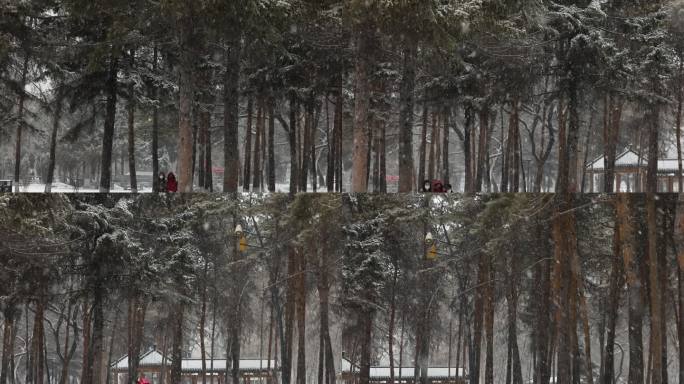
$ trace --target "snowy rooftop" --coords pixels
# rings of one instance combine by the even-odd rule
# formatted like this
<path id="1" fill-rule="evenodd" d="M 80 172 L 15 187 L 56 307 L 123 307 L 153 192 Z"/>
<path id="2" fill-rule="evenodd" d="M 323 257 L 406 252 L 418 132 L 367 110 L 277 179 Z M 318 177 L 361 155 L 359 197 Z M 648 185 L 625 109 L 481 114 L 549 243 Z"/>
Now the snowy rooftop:
<path id="1" fill-rule="evenodd" d="M 450 368 L 446 367 L 428 367 L 428 378 L 464 377 L 466 373 L 464 369 L 454 367 Z M 390 368 L 388 367 L 377 366 L 377 367 L 370 367 L 370 377 L 378 379 L 383 378 L 390 378 Z M 394 376 L 398 378 L 414 378 L 414 367 L 410 367 L 404 366 L 400 368 L 396 366 L 394 368 Z M 352 365 L 350 361 L 344 358 L 342 359 L 341 370 L 343 372 L 350 372 Z M 355 367 L 353 371 L 358 372 L 358 367 Z"/>
<path id="2" fill-rule="evenodd" d="M 629 148 L 618 155 L 616 157 L 615 165 L 616 169 L 625 168 L 633 168 L 637 167 L 646 168 L 647 164 L 647 158 L 644 156 L 640 156 Z M 658 173 L 672 173 L 678 171 L 678 159 L 661 159 L 657 161 Z M 603 171 L 605 168 L 604 166 L 605 156 L 602 156 L 592 162 L 587 167 L 587 169 L 599 172 Z"/>
<path id="3" fill-rule="evenodd" d="M 141 367 L 162 366 L 163 354 L 156 350 L 151 350 L 141 355 L 139 364 Z M 240 371 L 257 371 L 265 369 L 269 366 L 269 361 L 264 359 L 240 359 Z M 181 367 L 182 371 L 191 372 L 197 372 L 202 370 L 202 359 L 197 359 L 190 358 L 181 360 Z M 226 371 L 226 359 L 213 359 L 213 371 Z M 120 370 L 128 370 L 128 360 L 127 355 L 119 359 L 114 365 L 115 369 Z M 212 359 L 206 359 L 206 365 L 208 371 L 212 366 Z M 271 370 L 275 368 L 275 360 L 271 359 L 270 363 Z M 171 360 L 167 356 L 166 365 L 171 365 Z"/>

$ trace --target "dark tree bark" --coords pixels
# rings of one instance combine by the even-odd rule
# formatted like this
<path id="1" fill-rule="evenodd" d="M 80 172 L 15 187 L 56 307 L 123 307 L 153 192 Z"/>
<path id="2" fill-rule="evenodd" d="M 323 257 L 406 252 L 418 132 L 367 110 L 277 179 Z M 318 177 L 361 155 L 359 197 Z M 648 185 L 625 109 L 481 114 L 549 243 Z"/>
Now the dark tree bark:
<path id="1" fill-rule="evenodd" d="M 224 125 L 223 129 L 224 141 L 224 169 L 223 192 L 238 192 L 239 164 L 238 134 L 239 110 L 239 78 L 241 55 L 241 45 L 239 35 L 236 31 L 228 31 L 229 45 L 226 55 L 226 66 L 227 70 L 224 79 Z"/>
<path id="2" fill-rule="evenodd" d="M 336 140 L 336 156 L 335 189 L 338 192 L 342 192 L 343 188 L 343 161 L 344 157 L 343 146 L 343 122 L 344 100 L 342 88 L 344 88 L 340 84 L 336 97 L 337 96 L 335 114 L 335 128 L 334 128 Z"/>
<path id="3" fill-rule="evenodd" d="M 403 55 L 403 73 L 400 86 L 399 147 L 399 193 L 408 193 L 414 190 L 416 183 L 413 179 L 413 120 L 414 100 L 416 61 L 416 55 L 417 49 L 415 43 L 409 39 L 405 43 Z M 419 179 L 417 183 L 422 183 L 423 179 Z"/>
<path id="4" fill-rule="evenodd" d="M 373 320 L 373 312 L 367 309 L 360 312 L 360 318 L 362 334 L 361 336 L 359 376 L 359 384 L 370 384 L 371 351 Z"/>
<path id="5" fill-rule="evenodd" d="M 684 383 L 684 194 L 680 193 L 677 200 L 676 213 L 674 227 L 674 239 L 677 256 L 677 277 L 678 285 L 677 290 L 678 306 L 677 327 L 679 354 L 679 375 L 679 383 Z M 3 384 L 1 380 L 0 384 Z"/>
<path id="6" fill-rule="evenodd" d="M 643 355 L 642 322 L 644 306 L 642 298 L 642 285 L 636 251 L 636 241 L 632 213 L 634 208 L 630 202 L 631 198 L 628 194 L 617 194 L 616 214 L 618 219 L 618 226 L 620 245 L 628 289 L 628 327 L 629 349 L 629 366 L 628 383 L 643 383 Z"/>
<path id="7" fill-rule="evenodd" d="M 486 277 L 487 281 L 484 288 L 485 292 L 485 300 L 484 304 L 485 318 L 486 349 L 485 372 L 485 384 L 494 384 L 494 375 L 493 371 L 494 361 L 493 362 L 494 347 L 493 343 L 494 335 L 494 273 L 491 255 L 486 255 Z"/>
<path id="8" fill-rule="evenodd" d="M 425 180 L 426 159 L 427 145 L 428 116 L 429 111 L 426 103 L 424 102 L 422 115 L 422 119 L 421 140 L 419 150 L 419 157 L 418 178 L 417 182 L 420 187 L 422 187 Z"/>
<path id="9" fill-rule="evenodd" d="M 474 193 L 474 182 L 472 162 L 473 151 L 472 150 L 472 136 L 473 122 L 472 109 L 466 105 L 465 110 L 465 118 L 463 143 L 464 151 L 465 182 L 465 193 Z"/>
<path id="10" fill-rule="evenodd" d="M 129 92 L 128 99 L 127 111 L 128 115 L 127 123 L 128 129 L 127 135 L 128 143 L 128 159 L 131 193 L 137 193 L 138 190 L 137 183 L 135 153 L 135 113 L 136 109 L 135 90 L 134 85 L 130 84 L 128 91 Z M 135 50 L 130 50 L 130 62 L 131 68 L 134 68 L 135 62 Z"/>
<path id="11" fill-rule="evenodd" d="M 297 375 L 296 373 L 297 384 L 306 384 L 306 326 L 306 260 L 302 251 L 295 251 L 297 262 L 297 270 L 298 274 L 296 283 L 297 285 L 296 300 L 297 333 L 298 337 Z"/>
<path id="12" fill-rule="evenodd" d="M 155 105 L 152 109 L 152 191 L 157 192 L 162 192 L 159 183 L 159 172 L 160 174 L 159 165 L 159 108 Z M 152 60 L 152 72 L 157 73 L 157 60 L 158 50 L 155 44 Z M 159 92 L 156 85 L 150 85 L 151 90 L 150 93 L 152 98 L 156 100 L 159 96 Z"/>
<path id="13" fill-rule="evenodd" d="M 193 153 L 194 139 L 192 117 L 193 102 L 195 99 L 195 57 L 192 49 L 194 33 L 194 24 L 191 16 L 185 14 L 180 21 L 180 31 L 179 86 L 179 115 L 178 142 L 178 191 L 183 193 L 192 192 L 193 186 Z"/>
<path id="14" fill-rule="evenodd" d="M 355 92 L 354 121 L 352 161 L 352 181 L 351 192 L 364 193 L 368 191 L 368 177 L 369 123 L 370 101 L 371 95 L 370 86 L 370 82 L 372 62 L 371 58 L 373 54 L 374 27 L 367 21 L 356 27 L 356 33 L 357 41 L 355 71 Z"/>
<path id="15" fill-rule="evenodd" d="M 619 133 L 619 128 L 622 106 L 618 97 L 608 93 L 605 99 L 604 116 L 604 192 L 615 192 L 615 167 L 617 144 Z"/>
<path id="16" fill-rule="evenodd" d="M 11 370 L 10 363 L 14 353 L 14 341 L 16 337 L 16 329 L 17 319 L 20 313 L 12 299 L 8 302 L 3 310 L 3 334 L 2 361 L 0 367 L 0 384 L 7 384 L 9 379 L 10 382 L 14 382 L 13 377 L 13 370 Z"/>
<path id="17" fill-rule="evenodd" d="M 118 59 L 116 57 L 115 48 L 113 48 L 110 56 L 107 81 L 105 86 L 107 95 L 106 100 L 106 111 L 104 123 L 104 127 L 102 153 L 100 165 L 100 186 L 99 191 L 102 193 L 109 193 L 111 182 L 111 176 L 112 154 L 116 114 L 117 94 Z"/>
<path id="18" fill-rule="evenodd" d="M 445 106 L 443 114 L 444 123 L 443 132 L 442 157 L 442 173 L 441 177 L 445 186 L 450 183 L 450 176 L 449 153 L 449 131 L 450 133 L 449 125 L 450 109 Z"/>
<path id="19" fill-rule="evenodd" d="M 25 123 L 24 119 L 24 115 L 26 95 L 25 88 L 27 80 L 29 59 L 30 61 L 30 55 L 26 52 L 22 67 L 20 85 L 18 105 L 17 124 L 15 151 L 15 159 L 14 180 L 15 184 L 19 183 L 21 168 L 21 164 L 22 134 Z"/>
<path id="20" fill-rule="evenodd" d="M 484 291 L 484 287 L 486 283 L 487 276 L 486 271 L 486 264 L 483 256 L 480 256 L 478 268 L 477 287 L 478 287 L 475 291 L 474 306 L 473 337 L 472 348 L 469 348 L 471 356 L 470 357 L 469 367 L 470 371 L 470 383 L 479 383 L 480 375 L 481 346 L 483 326 L 484 310 L 484 302 L 485 298 Z"/>
<path id="21" fill-rule="evenodd" d="M 276 181 L 275 150 L 275 119 L 274 117 L 275 101 L 272 95 L 268 99 L 268 151 L 268 175 L 267 179 L 268 185 L 268 189 L 271 193 L 276 191 Z"/>
<path id="22" fill-rule="evenodd" d="M 291 195 L 297 193 L 299 182 L 299 169 L 298 152 L 297 127 L 298 103 L 296 94 L 293 90 L 290 95 L 289 108 L 290 108 L 289 125 L 289 131 L 290 161 L 290 184 L 289 189 Z M 290 383 L 282 383 L 286 384 Z"/>
<path id="23" fill-rule="evenodd" d="M 251 166 L 252 144 L 252 128 L 253 106 L 253 101 L 252 97 L 249 97 L 247 107 L 247 122 L 245 143 L 245 147 L 243 159 L 243 164 L 244 170 L 242 183 L 244 192 L 248 192 L 250 190 L 251 174 Z"/>
<path id="24" fill-rule="evenodd" d="M 152 160 L 153 182 L 153 192 L 162 192 L 160 186 L 158 177 L 160 172 L 159 165 L 159 156 L 158 154 L 159 142 L 158 138 L 159 134 L 159 119 L 158 108 L 155 104 L 153 108 L 152 117 L 152 141 L 151 145 L 152 149 Z M 158 64 L 158 49 L 155 44 L 153 55 L 153 61 L 152 65 L 153 69 L 153 73 L 156 73 Z M 158 99 L 158 89 L 156 85 L 151 85 L 152 90 L 151 93 L 153 99 Z"/>
<path id="25" fill-rule="evenodd" d="M 182 357 L 183 339 L 183 329 L 185 305 L 180 301 L 175 305 L 175 309 L 173 313 L 172 328 L 172 343 L 171 366 L 171 371 L 169 377 L 169 381 L 172 383 L 180 383 L 181 381 L 182 369 L 181 364 L 183 356 Z"/>
<path id="26" fill-rule="evenodd" d="M 128 314 L 127 318 L 128 326 L 127 342 L 128 346 L 128 384 L 137 384 L 137 375 L 140 359 L 141 345 L 144 335 L 144 322 L 147 306 L 144 298 L 137 293 L 132 293 L 128 305 Z"/>
<path id="27" fill-rule="evenodd" d="M 483 186 L 485 167 L 485 161 L 488 156 L 487 147 L 489 124 L 489 108 L 486 104 L 479 114 L 480 129 L 478 147 L 478 155 L 475 186 L 476 192 L 480 192 L 483 190 Z"/>
<path id="28" fill-rule="evenodd" d="M 430 139 L 428 157 L 428 165 L 427 178 L 432 181 L 435 177 L 435 168 L 436 164 L 435 157 L 436 153 L 437 129 L 438 129 L 437 118 L 438 114 L 436 107 L 432 114 L 432 125 Z"/>
<path id="29" fill-rule="evenodd" d="M 334 185 L 335 181 L 336 159 L 337 161 L 336 152 L 337 148 L 336 141 L 336 135 L 335 126 L 336 114 L 333 118 L 333 129 L 331 132 L 330 125 L 329 107 L 330 103 L 328 97 L 325 98 L 326 114 L 326 130 L 327 144 L 326 142 L 327 151 L 326 187 L 328 192 L 332 192 L 336 189 Z M 337 105 L 336 107 L 335 114 L 337 113 Z"/>
<path id="30" fill-rule="evenodd" d="M 287 286 L 286 293 L 285 316 L 285 334 L 282 343 L 285 348 L 282 360 L 282 376 L 283 384 L 290 384 L 292 373 L 292 352 L 294 341 L 293 335 L 294 335 L 295 310 L 296 304 L 296 285 L 294 276 L 297 270 L 296 257 L 294 250 L 291 246 L 288 253 L 287 268 Z"/>
<path id="31" fill-rule="evenodd" d="M 49 157 L 46 181 L 45 189 L 45 193 L 50 193 L 53 181 L 54 181 L 54 174 L 56 163 L 56 155 L 57 139 L 63 107 L 63 95 L 62 84 L 57 84 L 56 95 L 54 106 L 54 112 L 52 122 L 52 128 L 50 136 L 50 142 Z"/>
<path id="32" fill-rule="evenodd" d="M 623 277 L 623 271 L 621 259 L 621 242 L 619 226 L 620 226 L 620 218 L 616 211 L 616 223 L 613 241 L 613 261 L 611 265 L 610 282 L 610 287 L 607 312 L 606 339 L 605 349 L 603 352 L 603 369 L 601 373 L 601 384 L 613 384 L 615 375 L 614 362 L 614 350 L 616 333 L 616 325 L 618 318 L 618 312 L 620 301 L 620 294 L 621 288 L 624 284 Z"/>
<path id="33" fill-rule="evenodd" d="M 518 273 L 519 264 L 513 258 L 513 253 L 508 261 L 510 273 L 509 276 L 509 287 L 507 297 L 508 321 L 508 344 L 510 349 L 511 359 L 511 364 L 512 384 L 523 384 L 522 370 L 517 338 L 517 317 L 518 295 Z"/>
<path id="34" fill-rule="evenodd" d="M 261 160 L 262 132 L 264 128 L 264 113 L 265 115 L 263 98 L 259 97 L 257 101 L 256 131 L 253 155 L 254 172 L 253 183 L 253 190 L 256 192 L 261 191 L 261 179 L 262 169 Z"/>

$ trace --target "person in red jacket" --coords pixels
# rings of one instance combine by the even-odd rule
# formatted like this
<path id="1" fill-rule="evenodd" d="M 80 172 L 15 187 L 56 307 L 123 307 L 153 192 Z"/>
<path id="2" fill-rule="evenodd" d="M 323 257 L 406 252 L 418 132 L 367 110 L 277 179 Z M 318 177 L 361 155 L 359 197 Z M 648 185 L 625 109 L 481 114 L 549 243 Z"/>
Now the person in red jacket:
<path id="1" fill-rule="evenodd" d="M 166 182 L 166 191 L 169 192 L 177 192 L 178 184 L 176 180 L 176 178 L 173 172 L 169 172 Z"/>
<path id="2" fill-rule="evenodd" d="M 151 384 L 149 380 L 150 379 L 147 379 L 144 373 L 141 373 L 139 379 L 137 380 L 137 384 Z"/>

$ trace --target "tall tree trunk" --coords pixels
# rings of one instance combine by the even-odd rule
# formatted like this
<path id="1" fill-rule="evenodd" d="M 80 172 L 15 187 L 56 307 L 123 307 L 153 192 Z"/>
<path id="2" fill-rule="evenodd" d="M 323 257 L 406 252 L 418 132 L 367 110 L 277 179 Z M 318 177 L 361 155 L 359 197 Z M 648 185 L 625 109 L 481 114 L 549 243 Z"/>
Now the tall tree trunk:
<path id="1" fill-rule="evenodd" d="M 137 293 L 132 293 L 129 299 L 128 310 L 128 333 L 127 337 L 128 347 L 128 384 L 137 384 L 137 375 L 140 359 L 141 345 L 144 335 L 144 321 L 146 313 L 146 306 L 145 299 Z"/>
<path id="2" fill-rule="evenodd" d="M 332 348 L 330 342 L 329 319 L 329 284 L 327 266 L 326 259 L 320 267 L 320 277 L 318 287 L 319 295 L 320 327 L 320 343 L 321 349 L 319 352 L 319 384 L 333 384 L 335 375 Z"/>
<path id="3" fill-rule="evenodd" d="M 33 383 L 38 384 L 43 384 L 45 376 L 45 371 L 44 330 L 44 315 L 47 297 L 45 297 L 47 288 L 46 284 L 41 283 L 39 289 L 39 296 L 36 301 L 33 326 L 33 332 L 31 342 L 31 366 Z"/>
<path id="4" fill-rule="evenodd" d="M 239 35 L 236 31 L 229 31 L 229 46 L 226 55 L 226 71 L 224 79 L 224 125 L 223 129 L 224 139 L 224 169 L 223 192 L 238 192 L 239 164 L 238 134 L 239 118 L 239 78 L 241 54 L 241 45 Z"/>
<path id="5" fill-rule="evenodd" d="M 509 130 L 509 141 L 511 146 L 512 158 L 508 165 L 509 165 L 511 174 L 511 192 L 520 192 L 520 174 L 521 156 L 520 141 L 519 118 L 519 109 L 520 105 L 517 97 L 512 100 Z"/>
<path id="6" fill-rule="evenodd" d="M 18 311 L 15 304 L 11 301 L 6 304 L 6 305 L 3 311 L 3 335 L 2 356 L 2 360 L 0 368 L 0 384 L 7 384 L 9 378 L 13 382 L 12 378 L 13 376 L 13 372 L 10 367 L 10 363 L 11 359 L 14 354 L 14 340 L 16 337 L 16 319 L 20 311 Z"/>
<path id="7" fill-rule="evenodd" d="M 286 305 L 285 312 L 285 333 L 282 342 L 284 348 L 284 352 L 282 359 L 282 376 L 283 384 L 290 384 L 292 373 L 292 356 L 295 315 L 296 299 L 296 290 L 295 275 L 297 271 L 296 258 L 293 246 L 288 250 L 287 271 Z"/>
<path id="8" fill-rule="evenodd" d="M 335 190 L 338 192 L 342 192 L 343 188 L 343 162 L 344 158 L 343 147 L 343 117 L 344 105 L 343 86 L 340 85 L 336 95 L 335 126 L 334 130 L 336 139 L 336 154 L 337 158 L 336 162 L 335 181 Z"/>
<path id="9" fill-rule="evenodd" d="M 54 111 L 52 123 L 52 128 L 50 138 L 49 160 L 48 165 L 45 189 L 45 193 L 50 193 L 53 181 L 54 181 L 54 174 L 56 162 L 56 155 L 57 137 L 61 119 L 63 105 L 63 98 L 64 98 L 62 86 L 60 83 L 56 87 L 56 95 L 54 105 Z"/>
<path id="10" fill-rule="evenodd" d="M 464 156 L 465 178 L 465 193 L 474 193 L 474 182 L 472 162 L 472 144 L 471 140 L 473 125 L 472 109 L 466 105 L 465 110 L 464 139 Z"/>
<path id="11" fill-rule="evenodd" d="M 89 351 L 87 355 L 87 368 L 86 381 L 82 384 L 97 384 L 102 378 L 103 369 L 104 343 L 104 327 L 105 323 L 104 306 L 104 294 L 102 286 L 97 286 L 92 289 L 93 294 L 92 309 L 92 333 L 90 339 Z"/>
<path id="12" fill-rule="evenodd" d="M 297 138 L 297 126 L 298 104 L 296 92 L 291 91 L 289 105 L 290 112 L 289 121 L 289 132 L 290 160 L 290 178 L 289 185 L 290 183 L 289 191 L 291 195 L 297 192 L 299 184 L 299 172 L 298 149 L 299 144 Z M 282 383 L 286 384 L 290 383 Z"/>
<path id="13" fill-rule="evenodd" d="M 648 194 L 646 200 L 647 222 L 648 232 L 649 284 L 651 319 L 650 324 L 651 344 L 649 349 L 652 357 L 652 366 L 650 372 L 652 384 L 660 384 L 663 382 L 662 373 L 662 348 L 663 340 L 661 315 L 661 293 L 659 277 L 659 267 L 657 247 L 658 236 L 657 217 L 655 198 L 654 194 Z"/>
<path id="14" fill-rule="evenodd" d="M 268 96 L 268 117 L 269 115 L 268 125 L 268 175 L 267 179 L 269 192 L 274 192 L 276 191 L 275 148 L 275 120 L 274 116 L 275 100 L 273 96 Z"/>
<path id="15" fill-rule="evenodd" d="M 386 121 L 380 121 L 380 130 L 379 134 L 380 148 L 380 156 L 379 163 L 380 172 L 378 176 L 380 180 L 380 193 L 387 193 L 387 142 Z M 410 167 L 413 168 L 413 166 Z"/>
<path id="16" fill-rule="evenodd" d="M 311 101 L 309 98 L 304 105 L 304 125 L 300 140 L 301 159 L 299 173 L 299 191 L 306 192 L 308 188 L 309 162 L 311 158 L 310 153 L 310 144 L 312 120 L 313 121 Z"/>
<path id="17" fill-rule="evenodd" d="M 178 142 L 178 191 L 183 193 L 192 192 L 193 184 L 192 180 L 193 176 L 193 135 L 192 112 L 195 92 L 194 65 L 195 56 L 191 48 L 193 43 L 194 28 L 191 16 L 187 15 L 180 20 L 180 48 L 179 71 L 180 76 L 179 85 L 179 119 Z"/>
<path id="18" fill-rule="evenodd" d="M 360 347 L 361 351 L 359 373 L 359 384 L 370 384 L 371 349 L 372 339 L 373 317 L 373 312 L 367 308 L 360 313 L 361 328 L 362 332 L 361 339 L 361 345 Z"/>
<path id="19" fill-rule="evenodd" d="M 395 261 L 393 268 L 394 268 L 392 284 L 391 289 L 391 295 L 390 308 L 388 330 L 388 348 L 390 375 L 390 380 L 389 384 L 395 384 L 394 363 L 394 338 L 395 328 L 396 306 L 396 287 L 398 276 L 398 269 Z"/>
<path id="20" fill-rule="evenodd" d="M 116 56 L 116 48 L 112 48 L 110 55 L 108 74 L 105 86 L 107 95 L 106 100 L 106 111 L 104 125 L 102 153 L 100 165 L 100 186 L 99 191 L 102 193 L 109 193 L 111 182 L 111 175 L 112 155 L 116 114 L 117 92 L 118 60 Z"/>
<path id="21" fill-rule="evenodd" d="M 677 83 L 676 85 L 677 89 L 676 94 L 677 108 L 675 120 L 677 156 L 678 164 L 678 192 L 680 193 L 684 192 L 683 186 L 684 180 L 682 160 L 682 151 L 681 140 L 682 136 L 681 132 L 682 118 L 682 109 L 684 102 L 684 53 L 679 49 L 678 55 L 679 61 Z M 684 383 L 684 372 L 680 377 L 680 383 Z"/>
<path id="22" fill-rule="evenodd" d="M 575 365 L 579 362 L 573 356 L 577 357 L 576 328 L 576 304 L 577 286 L 573 280 L 572 263 L 577 251 L 577 242 L 575 216 L 571 210 L 573 206 L 573 194 L 563 193 L 558 195 L 552 227 L 552 232 L 554 244 L 555 261 L 554 274 L 554 294 L 556 298 L 557 306 L 556 314 L 558 335 L 558 353 L 557 370 L 558 384 L 565 384 L 573 383 L 578 375 Z"/>
<path id="23" fill-rule="evenodd" d="M 159 181 L 159 175 L 160 171 L 159 166 L 159 156 L 158 152 L 159 142 L 158 138 L 159 134 L 159 119 L 158 108 L 155 104 L 153 108 L 152 117 L 152 141 L 151 145 L 152 153 L 153 191 L 156 192 L 162 192 Z M 158 49 L 156 45 L 154 47 L 152 69 L 156 75 L 158 63 Z M 155 101 L 158 97 L 158 89 L 156 85 L 152 85 L 152 89 L 151 93 L 152 97 Z"/>
<path id="24" fill-rule="evenodd" d="M 309 146 L 307 149 L 309 153 L 310 161 L 310 173 L 312 188 L 312 192 L 317 192 L 317 163 L 316 148 L 317 134 L 318 120 L 320 116 L 320 108 L 314 108 L 312 104 L 312 122 L 310 126 L 309 136 L 310 134 L 309 142 Z"/>
<path id="25" fill-rule="evenodd" d="M 245 146 L 243 160 L 244 171 L 242 183 L 244 192 L 248 192 L 250 190 L 251 174 L 251 167 L 252 145 L 252 128 L 253 106 L 253 101 L 252 97 L 249 97 L 247 107 L 247 124 L 246 131 Z"/>
<path id="26" fill-rule="evenodd" d="M 402 77 L 400 86 L 399 147 L 399 193 L 408 193 L 412 191 L 416 184 L 413 178 L 413 121 L 414 99 L 416 63 L 416 56 L 417 50 L 416 45 L 412 40 L 408 39 L 405 43 L 403 52 Z M 417 182 L 422 183 L 423 179 Z"/>
<path id="27" fill-rule="evenodd" d="M 423 108 L 421 136 L 421 140 L 419 150 L 419 157 L 418 180 L 419 186 L 422 187 L 425 180 L 426 180 L 425 175 L 426 163 L 427 141 L 428 119 L 429 110 L 427 105 L 428 104 L 424 102 Z"/>
<path id="28" fill-rule="evenodd" d="M 438 108 L 435 108 L 432 114 L 432 127 L 430 137 L 429 149 L 427 178 L 432 181 L 435 177 L 435 157 L 437 129 L 437 122 Z"/>
<path id="29" fill-rule="evenodd" d="M 482 192 L 482 186 L 484 178 L 485 162 L 488 155 L 487 150 L 486 152 L 489 132 L 489 108 L 486 104 L 479 113 L 480 119 L 479 118 L 480 126 L 478 149 L 478 156 L 476 174 L 476 180 L 475 184 L 476 192 Z"/>
<path id="30" fill-rule="evenodd" d="M 128 124 L 128 157 L 130 182 L 131 193 L 137 193 L 138 189 L 137 184 L 135 154 L 135 112 L 136 108 L 135 91 L 134 85 L 129 86 L 129 96 L 127 109 L 128 115 L 127 126 Z M 135 62 L 135 51 L 133 48 L 130 52 L 130 62 L 131 68 L 134 68 Z"/>
<path id="31" fill-rule="evenodd" d="M 374 28 L 368 21 L 358 26 L 356 31 L 357 41 L 355 71 L 355 94 L 353 144 L 352 161 L 352 181 L 351 192 L 358 192 L 363 193 L 368 191 L 368 156 L 369 142 L 368 138 L 370 129 L 369 124 L 370 99 L 371 95 L 370 88 L 370 80 L 371 74 L 374 34 Z"/>
<path id="32" fill-rule="evenodd" d="M 26 53 L 23 61 L 20 84 L 18 104 L 17 125 L 15 151 L 15 158 L 14 181 L 18 188 L 21 170 L 21 158 L 22 136 L 24 125 L 25 125 L 24 116 L 26 93 L 25 89 L 27 80 L 29 59 L 30 61 L 30 55 Z"/>
<path id="33" fill-rule="evenodd" d="M 511 358 L 512 384 L 523 384 L 522 374 L 522 370 L 518 345 L 517 336 L 517 314 L 518 292 L 518 263 L 513 259 L 512 254 L 508 261 L 510 273 L 509 281 L 510 285 L 507 296 L 508 312 L 508 343 L 510 350 Z"/>
<path id="34" fill-rule="evenodd" d="M 474 307 L 473 337 L 472 346 L 470 349 L 471 357 L 469 365 L 470 371 L 470 383 L 480 383 L 480 376 L 481 346 L 483 325 L 485 298 L 484 291 L 484 287 L 486 284 L 487 275 L 486 270 L 486 263 L 483 256 L 481 254 L 478 268 L 477 289 L 475 290 Z"/>
<path id="35" fill-rule="evenodd" d="M 649 290 L 651 319 L 650 326 L 651 344 L 650 349 L 652 360 L 652 366 L 650 370 L 651 384 L 662 384 L 662 343 L 663 342 L 661 324 L 661 297 L 658 277 L 657 232 L 658 234 L 656 200 L 655 194 L 658 190 L 657 175 L 658 147 L 659 107 L 654 104 L 649 112 L 650 124 L 648 135 L 649 148 L 647 170 L 646 201 L 648 252 Z"/>
<path id="36" fill-rule="evenodd" d="M 92 308 L 87 297 L 84 300 L 83 309 L 82 324 L 83 328 L 82 332 L 83 336 L 82 360 L 81 383 L 87 383 L 91 382 L 92 372 L 89 368 L 89 361 L 91 353 L 91 330 Z"/>
<path id="37" fill-rule="evenodd" d="M 306 330 L 305 326 L 306 322 L 306 261 L 304 254 L 301 250 L 296 251 L 297 265 L 297 279 L 296 308 L 297 326 L 298 344 L 297 349 L 298 353 L 297 360 L 297 372 L 296 374 L 297 384 L 306 384 Z"/>
<path id="38" fill-rule="evenodd" d="M 331 132 L 330 119 L 330 114 L 329 110 L 330 106 L 330 101 L 328 97 L 325 98 L 326 116 L 327 157 L 326 184 L 327 192 L 333 192 L 335 189 L 335 185 L 336 163 L 337 159 L 336 152 L 337 148 L 336 141 L 336 130 L 335 132 L 336 124 L 335 120 L 336 118 L 336 114 L 333 118 L 333 127 Z M 337 112 L 335 109 L 335 115 Z"/>
<path id="39" fill-rule="evenodd" d="M 261 179 L 262 169 L 261 160 L 262 132 L 264 128 L 264 113 L 265 115 L 263 98 L 259 97 L 257 100 L 257 106 L 256 129 L 253 157 L 254 170 L 253 185 L 253 190 L 257 192 L 261 191 Z"/>
<path id="40" fill-rule="evenodd" d="M 201 301 L 200 317 L 198 327 L 198 331 L 200 342 L 201 366 L 202 384 L 206 384 L 207 375 L 206 358 L 205 330 L 206 326 L 206 317 L 208 289 L 208 267 L 209 263 L 208 259 L 205 258 L 203 276 L 203 281 Z"/>
<path id="41" fill-rule="evenodd" d="M 485 323 L 486 345 L 485 376 L 485 384 L 494 384 L 494 375 L 493 371 L 494 361 L 493 343 L 494 335 L 494 292 L 494 272 L 491 254 L 486 256 L 487 272 L 485 290 Z"/>
<path id="42" fill-rule="evenodd" d="M 608 94 L 605 98 L 604 115 L 604 178 L 604 191 L 609 193 L 616 191 L 615 180 L 615 164 L 616 158 L 617 142 L 619 135 L 619 124 L 621 113 L 621 108 L 620 101 L 613 94 Z M 619 192 L 619 185 L 617 189 Z"/>
<path id="43" fill-rule="evenodd" d="M 677 273 L 678 287 L 678 309 L 677 324 L 679 355 L 679 383 L 684 383 L 684 193 L 679 193 L 677 201 L 674 228 L 674 235 L 675 247 L 677 254 L 677 264 L 678 268 Z M 0 379 L 0 384 L 3 384 Z"/>
<path id="44" fill-rule="evenodd" d="M 443 114 L 443 125 L 444 123 L 443 132 L 442 159 L 443 163 L 442 168 L 442 179 L 445 186 L 450 183 L 450 176 L 449 153 L 449 138 L 450 132 L 449 128 L 450 118 L 450 108 L 445 106 Z"/>
<path id="45" fill-rule="evenodd" d="M 613 384 L 615 375 L 614 362 L 614 350 L 616 333 L 616 326 L 619 314 L 618 312 L 620 301 L 620 292 L 623 285 L 623 270 L 621 260 L 621 251 L 622 240 L 620 237 L 620 218 L 617 212 L 617 206 L 618 202 L 616 202 L 616 210 L 615 231 L 613 239 L 613 259 L 611 265 L 609 298 L 607 312 L 607 329 L 605 349 L 603 352 L 603 368 L 601 374 L 601 384 Z"/>
<path id="46" fill-rule="evenodd" d="M 618 226 L 620 245 L 628 289 L 628 303 L 629 307 L 628 314 L 629 362 L 629 368 L 628 383 L 643 384 L 643 356 L 642 321 L 644 304 L 642 299 L 640 271 L 638 267 L 640 263 L 636 259 L 636 242 L 633 224 L 633 208 L 630 203 L 630 194 L 617 194 L 616 214 L 618 219 Z"/>
<path id="47" fill-rule="evenodd" d="M 179 301 L 176 305 L 172 317 L 173 317 L 172 326 L 172 343 L 171 366 L 171 371 L 169 377 L 170 383 L 181 383 L 182 369 L 181 363 L 183 357 L 182 353 L 183 343 L 183 329 L 185 305 Z"/>

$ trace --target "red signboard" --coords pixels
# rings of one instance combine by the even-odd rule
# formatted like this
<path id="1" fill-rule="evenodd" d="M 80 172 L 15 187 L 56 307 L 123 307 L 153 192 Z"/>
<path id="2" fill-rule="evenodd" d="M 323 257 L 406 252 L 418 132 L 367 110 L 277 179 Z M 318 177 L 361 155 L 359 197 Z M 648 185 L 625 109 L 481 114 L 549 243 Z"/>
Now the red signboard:
<path id="1" fill-rule="evenodd" d="M 215 174 L 223 174 L 224 172 L 224 168 L 220 167 L 212 167 L 212 173 Z"/>
<path id="2" fill-rule="evenodd" d="M 386 177 L 386 181 L 389 182 L 398 182 L 399 180 L 399 176 L 397 175 L 387 175 Z"/>

